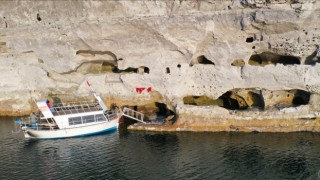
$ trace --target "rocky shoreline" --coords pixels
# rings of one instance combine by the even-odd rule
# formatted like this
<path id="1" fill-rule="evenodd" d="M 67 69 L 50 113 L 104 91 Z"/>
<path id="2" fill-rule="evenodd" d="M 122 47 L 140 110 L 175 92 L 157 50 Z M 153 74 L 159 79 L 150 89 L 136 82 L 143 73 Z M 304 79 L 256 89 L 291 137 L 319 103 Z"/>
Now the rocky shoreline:
<path id="1" fill-rule="evenodd" d="M 229 111 L 219 107 L 208 107 L 200 109 L 196 107 L 189 106 L 179 109 L 183 112 L 178 115 L 178 119 L 172 124 L 144 124 L 138 123 L 130 126 L 127 128 L 131 130 L 154 131 L 182 131 L 205 132 L 219 132 L 223 131 L 230 132 L 293 132 L 303 131 L 320 132 L 320 111 L 309 110 L 309 106 L 285 108 L 278 110 L 271 110 L 262 112 L 260 111 L 243 112 L 239 111 Z"/>

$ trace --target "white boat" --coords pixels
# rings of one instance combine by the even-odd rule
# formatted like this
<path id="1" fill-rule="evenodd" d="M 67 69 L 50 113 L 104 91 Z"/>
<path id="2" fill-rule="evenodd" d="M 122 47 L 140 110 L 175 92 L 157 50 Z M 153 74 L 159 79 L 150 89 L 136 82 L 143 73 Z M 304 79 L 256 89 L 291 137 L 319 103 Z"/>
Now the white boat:
<path id="1" fill-rule="evenodd" d="M 119 120 L 121 117 L 123 115 L 144 123 L 143 118 L 144 118 L 143 114 L 125 107 L 122 111 L 120 108 L 113 108 L 108 111 L 106 106 L 99 96 L 94 93 L 95 98 L 99 102 L 90 103 L 86 102 L 74 103 L 70 103 L 66 104 L 62 103 L 55 104 L 49 108 L 47 104 L 47 99 L 36 101 L 36 104 L 40 112 L 38 115 L 38 119 L 37 123 L 25 122 L 22 121 L 21 128 L 26 139 L 44 139 L 65 138 L 74 137 L 85 136 L 102 133 L 118 129 Z"/>

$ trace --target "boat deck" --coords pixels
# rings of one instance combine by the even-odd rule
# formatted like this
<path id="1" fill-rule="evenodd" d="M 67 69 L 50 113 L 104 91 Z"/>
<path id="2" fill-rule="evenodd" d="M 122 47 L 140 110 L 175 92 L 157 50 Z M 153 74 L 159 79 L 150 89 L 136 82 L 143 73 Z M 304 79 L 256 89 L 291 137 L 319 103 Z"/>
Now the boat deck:
<path id="1" fill-rule="evenodd" d="M 81 113 L 88 112 L 99 111 L 103 110 L 99 104 L 98 103 L 94 103 L 82 102 L 80 103 L 58 103 L 51 107 L 52 114 L 55 116 L 71 114 Z"/>

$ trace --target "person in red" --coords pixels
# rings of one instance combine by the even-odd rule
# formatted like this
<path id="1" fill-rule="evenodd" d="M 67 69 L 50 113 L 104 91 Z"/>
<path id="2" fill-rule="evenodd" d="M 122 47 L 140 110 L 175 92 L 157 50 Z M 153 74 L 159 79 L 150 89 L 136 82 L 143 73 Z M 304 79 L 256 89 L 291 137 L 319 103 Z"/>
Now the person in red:
<path id="1" fill-rule="evenodd" d="M 49 100 L 46 101 L 46 102 L 49 109 L 51 108 L 51 104 Z"/>
<path id="2" fill-rule="evenodd" d="M 53 112 L 55 112 L 55 111 L 51 104 L 49 100 L 46 101 L 46 102 L 49 109 Z"/>

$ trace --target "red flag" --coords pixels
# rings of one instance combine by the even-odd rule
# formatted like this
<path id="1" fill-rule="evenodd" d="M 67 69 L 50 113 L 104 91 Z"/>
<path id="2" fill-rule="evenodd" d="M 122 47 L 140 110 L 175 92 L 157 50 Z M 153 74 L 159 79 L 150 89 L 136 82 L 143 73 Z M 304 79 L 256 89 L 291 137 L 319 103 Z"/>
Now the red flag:
<path id="1" fill-rule="evenodd" d="M 147 88 L 138 88 L 137 86 L 136 91 L 136 92 L 140 94 Z"/>
<path id="2" fill-rule="evenodd" d="M 147 91 L 150 92 L 152 91 L 152 88 L 150 87 L 148 87 Z"/>

